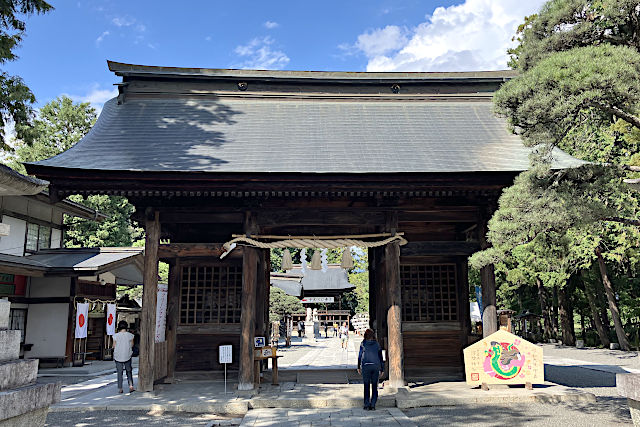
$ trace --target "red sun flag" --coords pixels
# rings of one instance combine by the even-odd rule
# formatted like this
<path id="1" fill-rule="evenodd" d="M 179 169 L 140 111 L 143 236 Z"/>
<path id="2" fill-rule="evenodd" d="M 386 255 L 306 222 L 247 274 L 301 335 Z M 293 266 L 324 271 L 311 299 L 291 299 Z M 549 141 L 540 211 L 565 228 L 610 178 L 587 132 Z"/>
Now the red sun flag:
<path id="1" fill-rule="evenodd" d="M 87 322 L 89 307 L 89 303 L 78 303 L 76 309 L 76 317 L 75 338 L 87 338 Z"/>
<path id="2" fill-rule="evenodd" d="M 110 336 L 114 335 L 116 333 L 115 329 L 116 313 L 116 304 L 109 303 L 111 304 L 107 304 L 106 317 L 106 334 Z"/>
<path id="3" fill-rule="evenodd" d="M 113 315 L 111 314 L 109 314 L 108 319 L 108 324 L 111 325 L 113 324 Z"/>

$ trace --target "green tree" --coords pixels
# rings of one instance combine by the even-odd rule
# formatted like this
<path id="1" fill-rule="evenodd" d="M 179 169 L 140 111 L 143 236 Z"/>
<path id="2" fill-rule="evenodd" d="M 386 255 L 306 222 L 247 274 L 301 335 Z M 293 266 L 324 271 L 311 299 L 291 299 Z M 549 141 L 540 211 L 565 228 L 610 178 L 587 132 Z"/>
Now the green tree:
<path id="1" fill-rule="evenodd" d="M 587 282 L 595 276 L 587 274 L 593 267 L 600 271 L 602 296 L 607 300 L 620 346 L 627 349 L 628 345 L 621 317 L 632 311 L 624 305 L 635 292 L 634 283 L 637 274 L 639 209 L 638 196 L 621 183 L 631 165 L 637 164 L 640 128 L 638 114 L 640 103 L 640 46 L 637 1 L 615 0 L 551 0 L 544 5 L 539 14 L 527 17 L 518 32 L 518 46 L 509 52 L 512 56 L 511 65 L 522 72 L 503 86 L 494 97 L 496 111 L 507 118 L 512 129 L 522 136 L 525 145 L 536 148 L 538 155 L 532 158 L 534 167 L 517 178 L 512 188 L 505 190 L 500 200 L 498 210 L 490 222 L 488 238 L 494 247 L 475 255 L 471 260 L 474 267 L 496 262 L 496 271 L 505 271 L 504 280 L 513 285 L 538 287 L 542 314 L 549 311 L 550 304 L 546 288 L 557 288 L 564 339 L 573 339 L 564 334 L 573 333 L 572 299 L 578 287 L 584 290 L 593 317 L 600 317 L 596 299 Z M 598 163 L 564 171 L 553 171 L 549 164 L 556 146 L 579 158 Z M 609 321 L 605 311 L 598 333 L 606 344 L 604 333 Z"/>
<path id="2" fill-rule="evenodd" d="M 300 313 L 304 312 L 304 308 L 299 298 L 287 294 L 281 289 L 272 286 L 270 287 L 269 306 L 269 321 L 271 322 L 280 321 L 285 315 L 290 314 Z"/>
<path id="3" fill-rule="evenodd" d="M 5 132 L 5 124 L 14 123 L 17 138 L 26 142 L 31 142 L 35 135 L 32 128 L 33 110 L 32 105 L 35 101 L 35 97 L 19 76 L 12 76 L 0 70 L 0 147 L 4 150 L 12 150 L 7 143 L 7 136 Z M 41 0 L 6 0 L 1 3 L 0 8 L 0 65 L 17 59 L 15 51 L 25 35 L 26 25 L 23 18 L 33 14 L 43 14 L 53 9 L 51 5 Z"/>

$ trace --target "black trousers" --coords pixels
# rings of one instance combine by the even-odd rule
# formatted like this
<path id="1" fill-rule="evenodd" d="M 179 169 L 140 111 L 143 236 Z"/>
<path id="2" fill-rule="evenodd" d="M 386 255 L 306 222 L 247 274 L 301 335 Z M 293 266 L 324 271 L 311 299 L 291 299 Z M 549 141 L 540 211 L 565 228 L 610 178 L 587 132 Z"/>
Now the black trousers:
<path id="1" fill-rule="evenodd" d="M 367 406 L 375 407 L 378 397 L 378 383 L 380 371 L 378 366 L 374 365 L 366 365 L 362 367 L 362 374 L 364 386 L 364 405 Z"/>

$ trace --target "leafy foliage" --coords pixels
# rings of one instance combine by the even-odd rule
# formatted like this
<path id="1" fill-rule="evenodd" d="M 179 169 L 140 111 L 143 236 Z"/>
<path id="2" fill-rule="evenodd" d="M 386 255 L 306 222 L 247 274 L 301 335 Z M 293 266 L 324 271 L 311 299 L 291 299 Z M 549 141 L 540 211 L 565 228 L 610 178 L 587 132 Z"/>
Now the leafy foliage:
<path id="1" fill-rule="evenodd" d="M 275 287 L 270 287 L 269 308 L 269 318 L 270 322 L 280 321 L 285 315 L 304 312 L 304 308 L 303 305 L 298 298 L 287 294 L 282 290 Z"/>
<path id="2" fill-rule="evenodd" d="M 28 143 L 32 141 L 36 134 L 32 128 L 33 111 L 32 106 L 36 98 L 20 77 L 12 76 L 5 72 L 0 72 L 0 148 L 11 151 L 11 147 L 7 143 L 5 132 L 5 124 L 14 123 L 17 138 Z M 24 17 L 34 14 L 43 14 L 51 10 L 53 6 L 42 0 L 7 0 L 0 3 L 0 64 L 16 60 L 15 50 L 21 42 L 24 36 L 26 28 Z"/>

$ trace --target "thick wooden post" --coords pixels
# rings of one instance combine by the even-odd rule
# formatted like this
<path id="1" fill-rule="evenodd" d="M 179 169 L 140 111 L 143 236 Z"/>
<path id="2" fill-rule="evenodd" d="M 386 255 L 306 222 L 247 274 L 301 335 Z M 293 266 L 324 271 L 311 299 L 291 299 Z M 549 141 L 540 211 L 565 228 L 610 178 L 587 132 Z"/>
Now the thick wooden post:
<path id="1" fill-rule="evenodd" d="M 240 350 L 238 384 L 238 390 L 252 390 L 254 386 L 254 348 L 256 301 L 256 293 L 258 265 L 259 258 L 258 249 L 250 247 L 243 247 L 243 254 L 242 296 L 241 315 L 240 321 L 241 325 Z M 245 220 L 245 231 L 248 236 L 257 231 L 252 220 L 250 213 L 248 211 Z"/>
<path id="2" fill-rule="evenodd" d="M 180 260 L 176 259 L 170 266 L 169 275 L 167 318 L 167 382 L 173 383 L 174 379 L 175 369 L 177 354 L 176 348 L 177 340 L 177 329 L 179 321 L 180 298 L 181 276 L 181 269 Z"/>
<path id="3" fill-rule="evenodd" d="M 496 300 L 496 290 L 494 266 L 491 264 L 481 268 L 482 306 L 483 337 L 487 337 L 498 330 Z M 487 223 L 490 216 L 488 213 L 480 220 L 479 235 L 482 250 L 490 246 L 486 238 L 488 228 Z"/>
<path id="4" fill-rule="evenodd" d="M 145 242 L 143 288 L 143 300 L 141 317 L 140 338 L 140 347 L 138 385 L 138 389 L 142 391 L 152 391 L 154 380 L 154 363 L 155 355 L 154 351 L 155 341 L 157 289 L 158 285 L 158 250 L 160 231 L 159 212 L 147 209 L 145 230 L 146 234 Z"/>
<path id="5" fill-rule="evenodd" d="M 390 386 L 396 388 L 404 386 L 403 345 L 402 329 L 401 308 L 400 259 L 400 250 L 398 242 L 394 242 L 386 245 L 385 250 L 385 262 L 388 305 L 387 317 L 388 335 L 388 350 L 389 382 Z M 397 226 L 397 213 L 392 213 L 387 220 L 387 226 L 391 233 L 395 233 Z"/>

